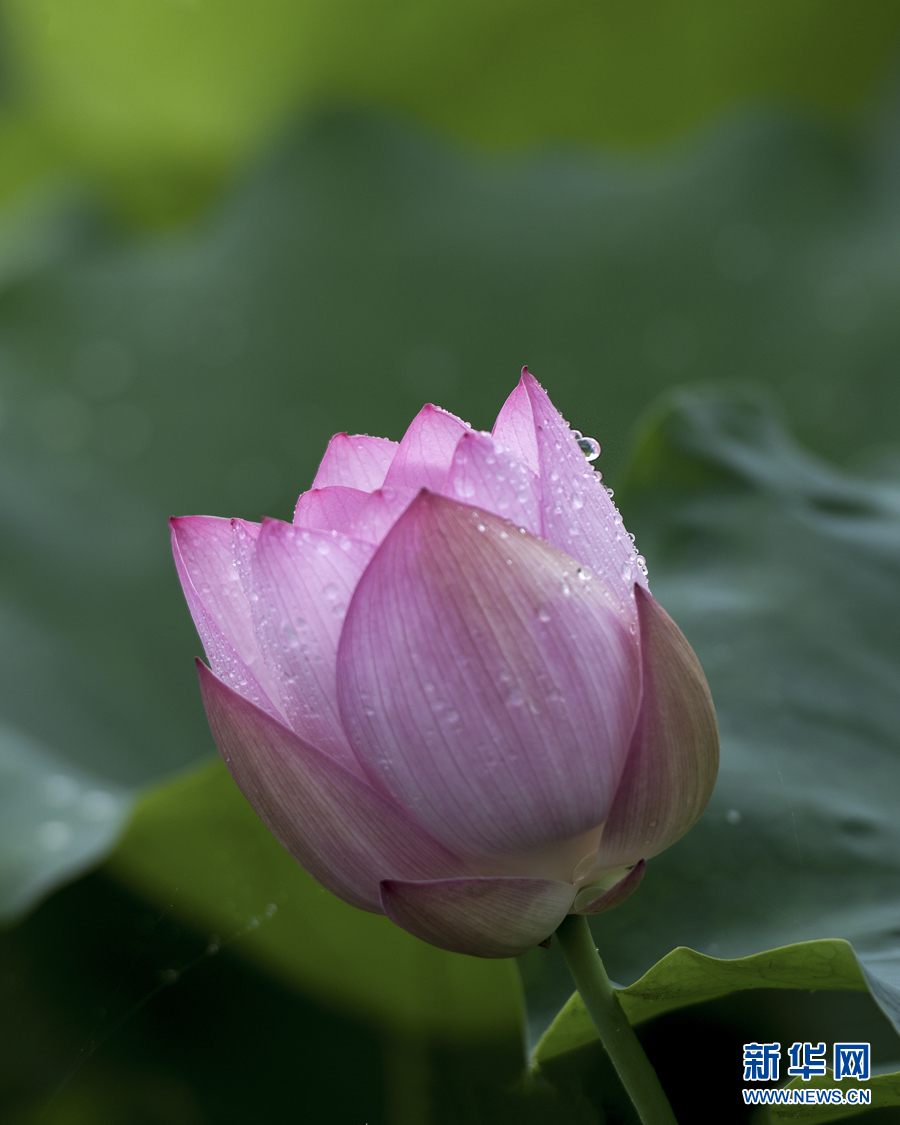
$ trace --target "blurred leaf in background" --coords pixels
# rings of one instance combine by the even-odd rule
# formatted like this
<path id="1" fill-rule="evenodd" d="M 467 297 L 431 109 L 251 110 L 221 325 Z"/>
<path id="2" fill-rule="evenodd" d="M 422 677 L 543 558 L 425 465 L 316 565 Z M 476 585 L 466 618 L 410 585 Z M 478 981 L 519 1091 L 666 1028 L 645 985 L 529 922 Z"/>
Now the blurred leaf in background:
<path id="1" fill-rule="evenodd" d="M 144 221 L 162 222 L 191 213 L 227 174 L 297 110 L 324 101 L 362 101 L 401 111 L 470 143 L 505 148 L 558 140 L 630 146 L 669 139 L 732 104 L 773 100 L 812 107 L 826 117 L 845 119 L 867 105 L 895 49 L 900 13 L 889 0 L 799 0 L 787 7 L 772 0 L 723 5 L 707 0 L 622 5 L 584 0 L 561 6 L 542 0 L 449 3 L 430 0 L 260 0 L 249 6 L 236 0 L 141 3 L 135 0 L 6 0 L 3 8 L 10 44 L 16 109 L 48 153 L 103 185 L 124 211 Z"/>
<path id="2" fill-rule="evenodd" d="M 900 434 L 897 114 L 887 101 L 876 127 L 858 127 L 895 54 L 900 11 L 889 3 L 611 5 L 368 3 L 323 4 L 5 0 L 6 74 L 0 116 L 0 490 L 0 768 L 4 791 L 0 908 L 10 920 L 110 850 L 138 791 L 214 753 L 189 664 L 199 648 L 169 561 L 164 519 L 180 512 L 287 517 L 336 429 L 398 436 L 426 398 L 487 427 L 527 361 L 575 426 L 603 441 L 602 472 L 618 485 L 630 427 L 656 395 L 678 382 L 725 378 L 767 383 L 802 441 L 831 460 L 867 462 L 879 484 L 810 459 L 746 397 L 683 396 L 644 438 L 622 502 L 649 559 L 654 590 L 692 637 L 710 675 L 728 741 L 722 787 L 701 827 L 655 864 L 641 893 L 603 923 L 601 941 L 619 979 L 632 979 L 679 941 L 735 954 L 805 937 L 849 936 L 888 991 L 896 981 L 896 591 L 896 480 Z M 300 1072 L 305 1110 L 324 1121 L 593 1121 L 618 1111 L 596 1091 L 603 1067 L 558 1089 L 512 1090 L 523 1056 L 511 970 L 408 946 L 406 934 L 331 902 L 310 914 L 318 890 L 265 835 L 220 770 L 173 782 L 146 798 L 109 870 L 61 891 L 3 939 L 3 1125 L 42 1119 L 52 1125 L 247 1121 L 289 1112 Z M 749 1027 L 816 1029 L 793 995 L 767 1013 L 738 1004 L 661 1017 L 646 1033 L 722 1049 Z M 535 1031 L 566 995 L 552 954 L 525 965 Z M 861 1029 L 880 1027 L 878 1010 L 855 1010 Z M 169 233 L 129 235 L 121 220 Z M 664 151 L 622 152 L 664 140 Z"/>

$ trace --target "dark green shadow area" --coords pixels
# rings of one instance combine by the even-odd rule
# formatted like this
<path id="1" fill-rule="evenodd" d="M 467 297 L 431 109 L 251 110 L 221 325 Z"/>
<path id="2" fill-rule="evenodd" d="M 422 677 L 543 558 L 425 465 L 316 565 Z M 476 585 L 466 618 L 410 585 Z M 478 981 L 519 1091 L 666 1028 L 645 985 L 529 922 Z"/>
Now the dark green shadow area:
<path id="1" fill-rule="evenodd" d="M 2 1016 L 2 1084 L 6 1110 L 0 1120 L 66 1125 L 89 1121 L 96 1125 L 183 1125 L 291 1119 L 300 1105 L 313 1119 L 351 1123 L 384 1120 L 381 1055 L 383 1046 L 374 1032 L 337 1017 L 272 982 L 231 952 L 206 953 L 210 941 L 135 897 L 101 874 L 92 875 L 58 893 L 21 926 L 0 939 L 4 969 Z"/>
<path id="2" fill-rule="evenodd" d="M 24 923 L 0 937 L 0 1120 L 5 1125 L 241 1125 L 248 1122 L 311 1121 L 340 1125 L 518 1121 L 553 1122 L 558 1097 L 548 1091 L 543 1104 L 515 1094 L 522 1053 L 516 1040 L 451 1046 L 423 1038 L 388 1036 L 309 1000 L 250 965 L 236 949 L 217 949 L 214 936 L 195 931 L 97 872 L 56 893 Z"/>

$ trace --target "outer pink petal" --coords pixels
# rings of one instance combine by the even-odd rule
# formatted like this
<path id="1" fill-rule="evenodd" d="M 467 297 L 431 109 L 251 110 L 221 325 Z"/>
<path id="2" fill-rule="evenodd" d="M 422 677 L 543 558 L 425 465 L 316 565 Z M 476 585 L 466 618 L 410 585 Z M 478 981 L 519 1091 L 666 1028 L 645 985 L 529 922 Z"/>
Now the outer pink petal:
<path id="1" fill-rule="evenodd" d="M 551 935 L 567 914 L 574 898 L 574 885 L 557 880 L 495 877 L 491 878 L 462 878 L 423 882 L 385 881 L 382 885 L 382 905 L 389 918 L 404 929 L 432 945 L 454 952 L 489 958 L 514 957 L 526 952 Z"/>
<path id="2" fill-rule="evenodd" d="M 294 513 L 293 524 L 298 527 L 340 531 L 349 533 L 354 521 L 370 494 L 361 490 L 342 486 L 332 486 L 323 488 L 314 488 L 299 497 Z"/>
<path id="3" fill-rule="evenodd" d="M 539 473 L 540 468 L 537 442 L 531 402 L 524 381 L 520 382 L 507 399 L 495 422 L 492 433 L 493 437 L 534 473 Z M 526 366 L 523 370 L 523 379 L 528 370 Z"/>
<path id="4" fill-rule="evenodd" d="M 543 532 L 544 538 L 594 570 L 618 594 L 632 621 L 634 615 L 632 589 L 634 582 L 646 587 L 646 580 L 637 563 L 632 541 L 625 530 L 620 516 L 601 482 L 600 476 L 586 459 L 569 427 L 538 382 L 524 369 L 521 382 L 532 408 L 540 468 Z"/>
<path id="5" fill-rule="evenodd" d="M 350 528 L 350 534 L 355 538 L 377 545 L 382 541 L 390 529 L 416 495 L 412 489 L 398 489 L 385 487 L 369 494 L 366 501 L 360 508 Z"/>
<path id="6" fill-rule="evenodd" d="M 486 434 L 468 431 L 460 438 L 446 484 L 442 491 L 447 496 L 484 509 L 527 529 L 536 535 L 541 535 L 540 494 L 537 476 L 511 453 L 500 447 Z"/>
<path id="7" fill-rule="evenodd" d="M 404 435 L 384 482 L 386 487 L 417 490 L 424 487 L 434 491 L 443 489 L 459 439 L 469 427 L 457 417 L 429 403 L 422 408 Z"/>
<path id="8" fill-rule="evenodd" d="M 698 820 L 713 790 L 718 769 L 719 741 L 715 713 L 705 676 L 690 645 L 670 617 L 646 591 L 639 587 L 635 590 L 640 624 L 644 686 L 639 718 L 618 792 L 603 831 L 596 867 L 609 869 L 651 858 L 679 839 Z"/>
<path id="9" fill-rule="evenodd" d="M 365 491 L 371 491 L 381 486 L 399 444 L 384 438 L 338 433 L 331 439 L 321 462 L 312 486 L 316 489 L 332 486 L 344 486 Z"/>
<path id="10" fill-rule="evenodd" d="M 201 689 L 213 735 L 232 776 L 268 828 L 292 856 L 324 886 L 353 905 L 381 914 L 379 883 L 384 878 L 431 878 L 464 873 L 465 865 L 435 841 L 401 809 L 362 780 L 228 688 L 198 660 Z"/>
<path id="11" fill-rule="evenodd" d="M 255 598 L 253 609 L 257 631 L 266 659 L 277 679 L 282 705 L 290 726 L 304 739 L 357 768 L 337 715 L 335 669 L 338 641 L 347 607 L 357 582 L 374 551 L 374 546 L 322 530 L 304 529 L 276 520 L 264 520 L 251 565 Z"/>
<path id="12" fill-rule="evenodd" d="M 481 869 L 491 871 L 487 859 L 558 845 L 597 826 L 605 818 L 617 787 L 634 726 L 640 692 L 638 645 L 622 621 L 613 594 L 556 548 L 492 515 L 423 491 L 392 528 L 359 582 L 344 625 L 338 656 L 338 694 L 343 726 L 360 761 L 439 838 L 460 853 L 482 859 Z"/>
<path id="13" fill-rule="evenodd" d="M 170 519 L 174 560 L 188 605 L 208 658 L 218 676 L 269 713 L 278 715 L 278 693 L 265 665 L 254 632 L 250 605 L 241 582 L 232 542 L 232 524 L 230 520 L 212 517 L 197 516 Z M 259 525 L 250 525 L 257 533 Z"/>

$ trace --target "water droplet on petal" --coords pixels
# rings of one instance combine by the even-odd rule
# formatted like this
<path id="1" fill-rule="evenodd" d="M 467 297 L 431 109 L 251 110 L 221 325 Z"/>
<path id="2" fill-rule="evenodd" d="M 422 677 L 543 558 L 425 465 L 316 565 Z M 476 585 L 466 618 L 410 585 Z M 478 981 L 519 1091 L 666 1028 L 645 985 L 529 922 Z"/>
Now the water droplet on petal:
<path id="1" fill-rule="evenodd" d="M 578 436 L 577 441 L 580 448 L 589 462 L 597 459 L 601 453 L 601 446 L 595 439 L 583 436 Z"/>

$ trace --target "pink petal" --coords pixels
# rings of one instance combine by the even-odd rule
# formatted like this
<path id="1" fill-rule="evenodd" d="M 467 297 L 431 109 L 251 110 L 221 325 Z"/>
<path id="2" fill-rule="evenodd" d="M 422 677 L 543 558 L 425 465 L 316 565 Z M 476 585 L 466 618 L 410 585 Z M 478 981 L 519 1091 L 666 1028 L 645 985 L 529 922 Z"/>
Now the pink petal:
<path id="1" fill-rule="evenodd" d="M 253 605 L 256 628 L 265 657 L 277 679 L 283 710 L 292 729 L 307 741 L 341 759 L 352 768 L 358 768 L 343 733 L 337 711 L 335 673 L 337 646 L 346 610 L 358 580 L 374 551 L 374 546 L 325 531 L 301 528 L 270 518 L 263 523 L 252 561 L 252 579 L 256 600 Z"/>
<path id="2" fill-rule="evenodd" d="M 639 587 L 635 589 L 640 626 L 644 687 L 638 722 L 622 779 L 602 834 L 596 867 L 610 869 L 659 854 L 686 833 L 704 810 L 714 787 L 718 767 L 719 743 L 715 713 L 705 676 L 690 645 L 670 617 L 646 591 Z"/>
<path id="3" fill-rule="evenodd" d="M 646 578 L 638 567 L 632 541 L 625 530 L 620 516 L 601 482 L 600 476 L 586 459 L 570 429 L 538 382 L 524 369 L 521 385 L 526 392 L 532 408 L 540 468 L 543 537 L 590 568 L 613 590 L 617 591 L 630 618 L 634 619 L 632 588 L 635 582 L 646 587 Z"/>
<path id="4" fill-rule="evenodd" d="M 230 522 L 232 534 L 232 549 L 235 567 L 243 588 L 244 594 L 248 604 L 252 607 L 255 592 L 253 587 L 252 570 L 252 560 L 261 526 L 239 518 L 232 518 Z M 254 636 L 258 644 L 254 625 Z"/>
<path id="5" fill-rule="evenodd" d="M 422 408 L 407 430 L 384 481 L 385 487 L 417 490 L 424 487 L 434 491 L 442 490 L 459 440 L 469 427 L 457 417 L 430 404 Z"/>
<path id="6" fill-rule="evenodd" d="M 293 524 L 298 527 L 340 531 L 349 533 L 354 521 L 370 494 L 362 490 L 341 486 L 332 486 L 323 488 L 314 488 L 299 497 L 294 513 Z"/>
<path id="7" fill-rule="evenodd" d="M 513 957 L 528 951 L 552 934 L 567 914 L 574 898 L 574 886 L 558 880 L 495 877 L 491 878 L 461 878 L 422 882 L 404 882 L 389 880 L 382 883 L 382 903 L 384 911 L 393 922 L 430 944 L 454 952 L 489 958 Z"/>
<path id="8" fill-rule="evenodd" d="M 639 653 L 608 589 L 556 548 L 489 514 L 423 491 L 394 525 L 359 582 L 345 622 L 338 653 L 338 696 L 343 726 L 360 761 L 439 838 L 461 854 L 476 857 L 507 856 L 563 843 L 600 824 L 614 797 L 633 729 L 640 693 Z"/>
<path id="9" fill-rule="evenodd" d="M 389 799 L 227 687 L 198 660 L 201 689 L 212 733 L 232 776 L 267 827 L 291 855 L 319 882 L 346 901 L 365 910 L 381 913 L 379 882 L 385 878 L 418 879 L 458 875 L 466 870 L 464 864 L 426 834 L 416 822 Z"/>
<path id="10" fill-rule="evenodd" d="M 353 537 L 375 545 L 379 544 L 399 517 L 405 510 L 416 494 L 412 489 L 400 489 L 385 487 L 369 494 L 365 502 L 360 508 L 348 531 Z"/>
<path id="11" fill-rule="evenodd" d="M 576 897 L 576 912 L 585 915 L 602 913 L 617 907 L 629 897 L 635 891 L 642 880 L 646 870 L 646 861 L 642 859 L 621 879 L 609 889 L 600 893 L 581 905 L 581 899 L 585 894 L 587 888 Z"/>
<path id="12" fill-rule="evenodd" d="M 523 381 L 528 367 L 522 367 L 522 379 L 507 399 L 498 416 L 493 427 L 492 436 L 535 474 L 539 473 L 539 462 L 538 449 L 531 403 L 529 396 Z"/>
<path id="13" fill-rule="evenodd" d="M 251 608 L 242 585 L 232 543 L 232 521 L 213 517 L 196 516 L 170 519 L 174 560 L 188 605 L 208 658 L 217 675 L 231 686 L 271 714 L 278 715 L 278 692 L 269 674 L 258 645 L 252 622 Z M 259 525 L 248 525 L 257 531 Z"/>
<path id="14" fill-rule="evenodd" d="M 398 443 L 383 438 L 339 433 L 331 439 L 319 467 L 312 488 L 318 489 L 330 486 L 343 486 L 370 492 L 382 486 L 389 467 L 398 449 Z"/>
<path id="15" fill-rule="evenodd" d="M 529 530 L 536 535 L 541 535 L 540 496 L 539 483 L 535 474 L 508 451 L 500 447 L 488 435 L 468 430 L 459 440 L 447 481 L 442 491 L 447 496 L 491 512 Z"/>

